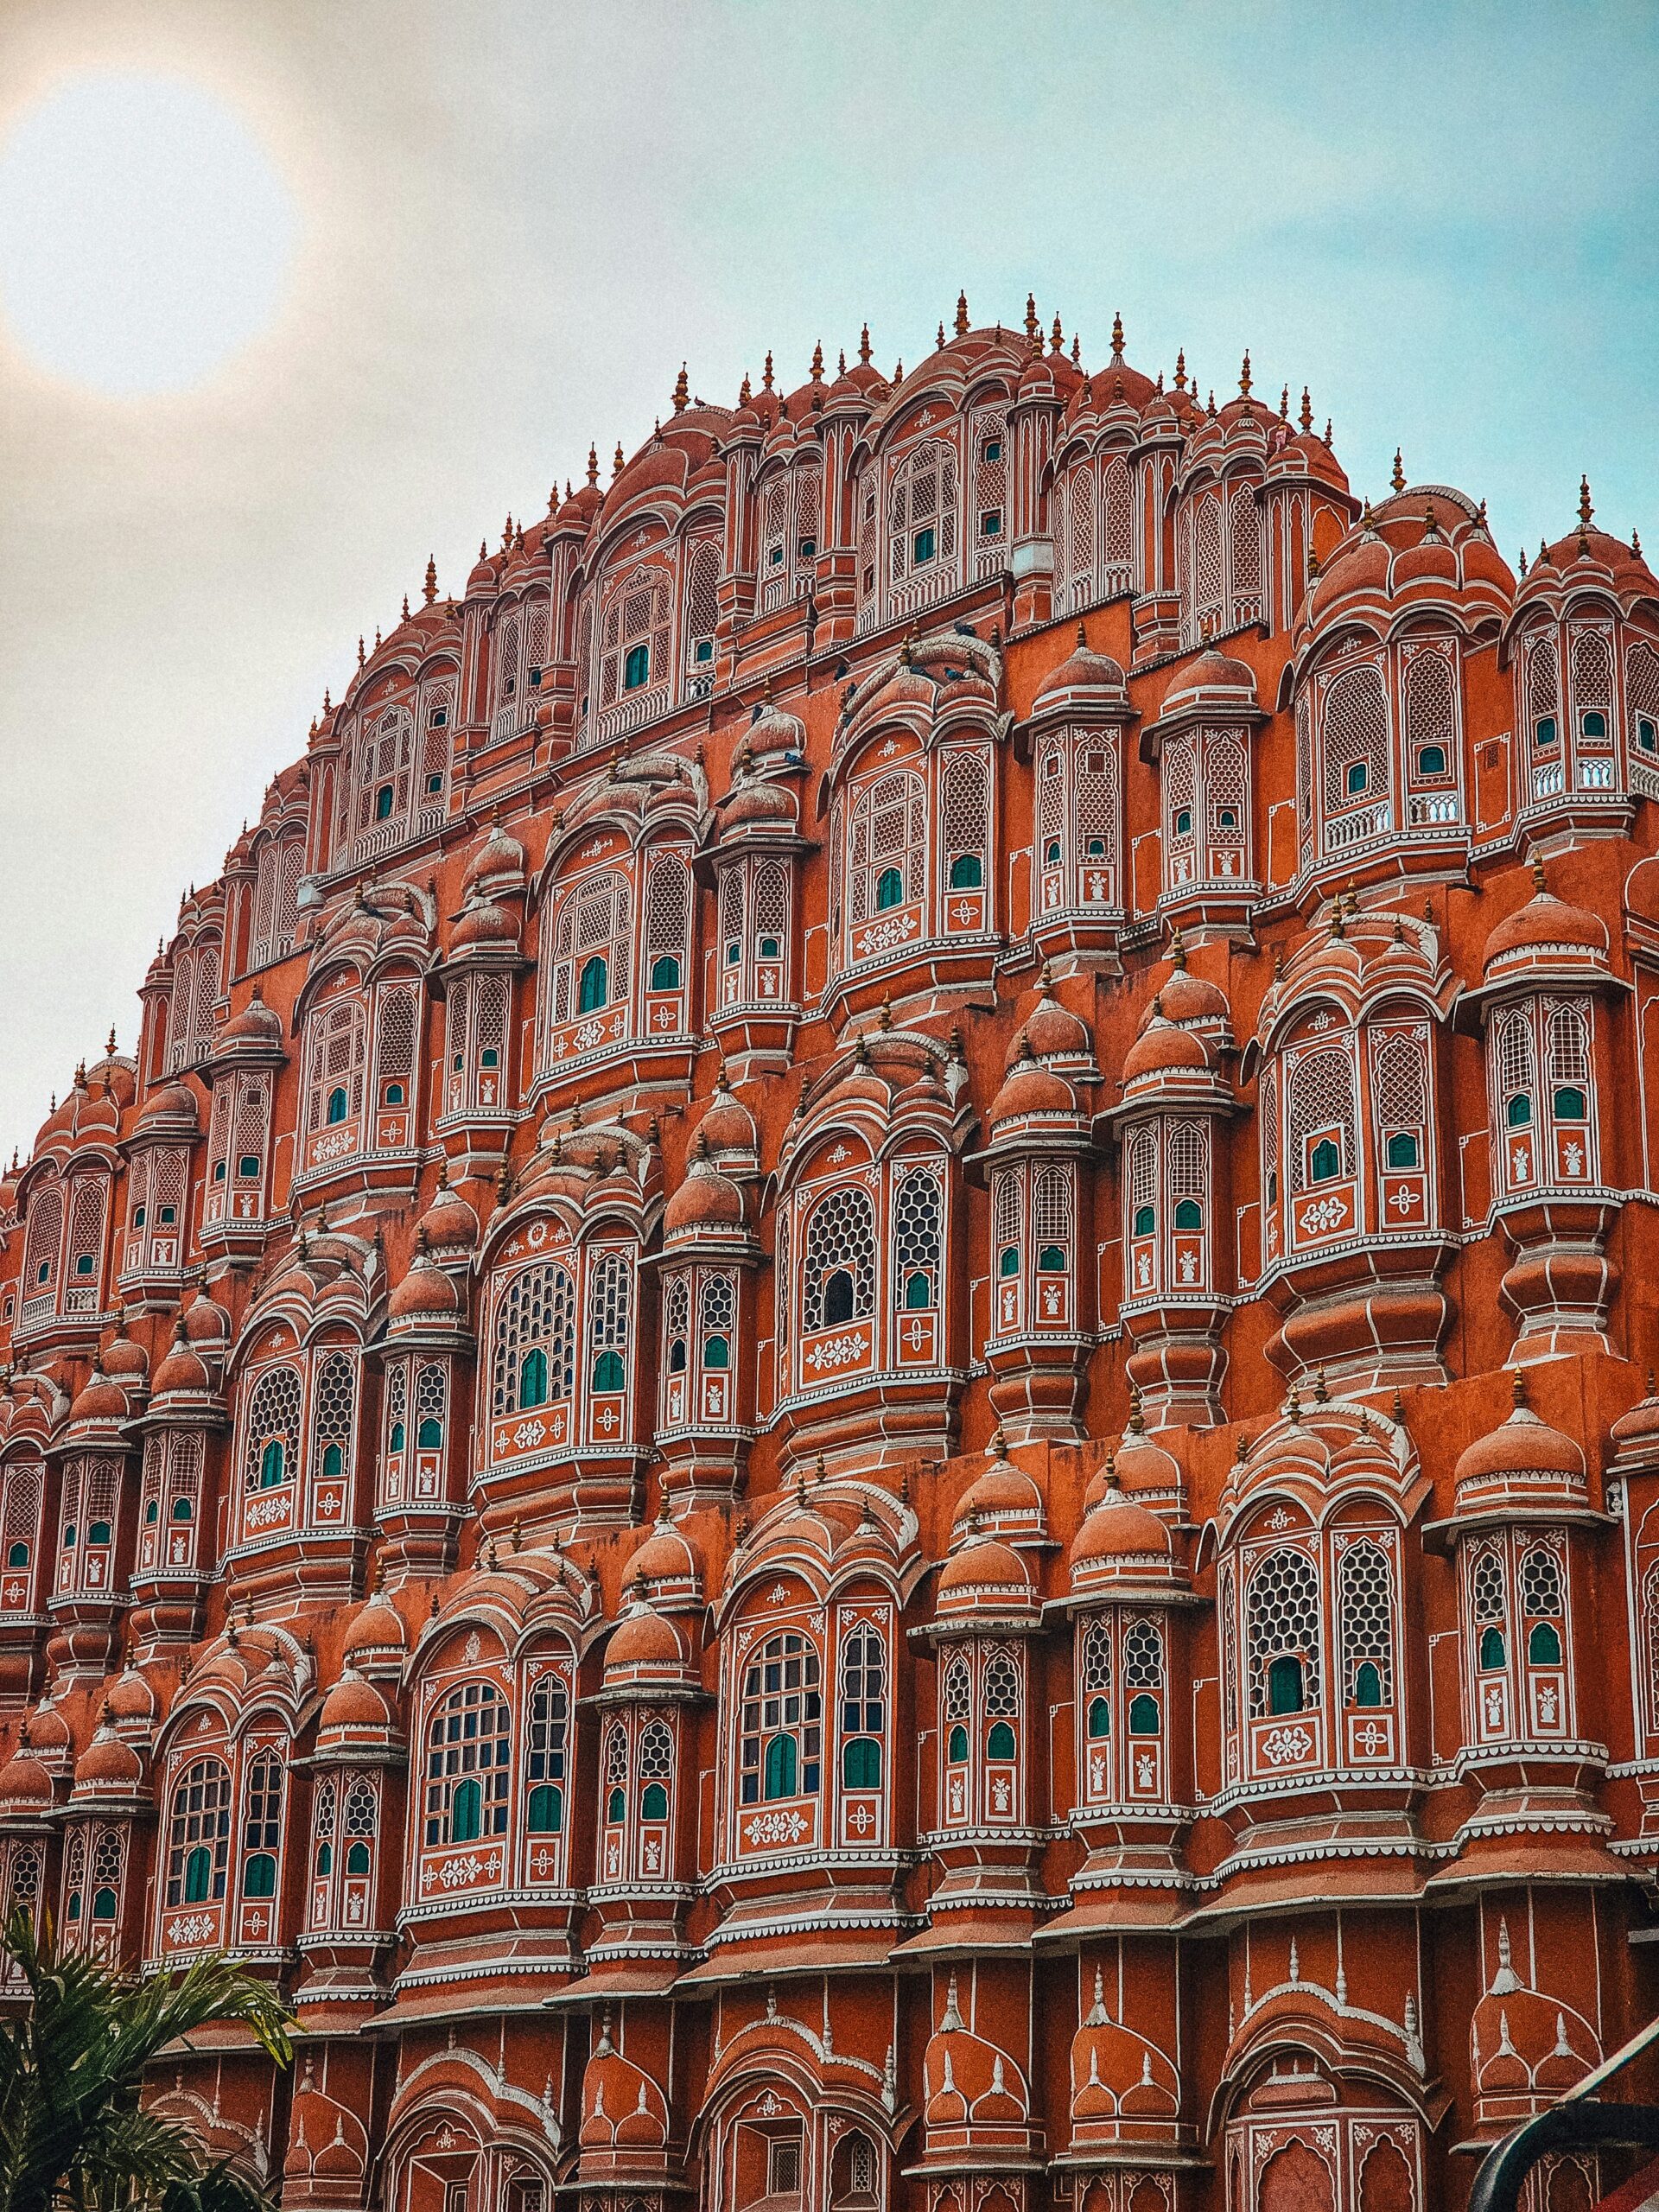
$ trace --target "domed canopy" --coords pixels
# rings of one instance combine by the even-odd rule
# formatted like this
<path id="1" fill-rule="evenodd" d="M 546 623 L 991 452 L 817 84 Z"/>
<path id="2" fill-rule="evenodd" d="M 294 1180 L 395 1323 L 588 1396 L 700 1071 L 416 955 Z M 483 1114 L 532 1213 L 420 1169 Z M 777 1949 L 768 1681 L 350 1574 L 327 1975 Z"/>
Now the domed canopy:
<path id="1" fill-rule="evenodd" d="M 1599 917 L 1586 909 L 1557 898 L 1546 888 L 1541 864 L 1535 869 L 1535 893 L 1531 899 L 1497 923 L 1488 937 L 1483 956 L 1483 970 L 1489 983 L 1534 970 L 1590 972 L 1602 976 L 1608 973 L 1608 931 Z"/>
<path id="2" fill-rule="evenodd" d="M 713 1165 L 703 1146 L 701 1131 L 683 1180 L 667 1202 L 663 1217 L 664 1241 L 674 1244 L 700 1239 L 726 1240 L 746 1236 L 744 1198 L 741 1188 Z"/>
<path id="3" fill-rule="evenodd" d="M 623 1615 L 606 1649 L 603 1678 L 607 1688 L 679 1680 L 685 1671 L 685 1655 L 678 1632 L 670 1620 L 652 1608 L 641 1593 L 636 1595 L 627 1612 Z"/>
<path id="4" fill-rule="evenodd" d="M 1023 1559 L 1006 1544 L 989 1536 L 971 1540 L 949 1557 L 938 1578 L 935 1611 L 942 1621 L 982 1614 L 996 1617 L 1027 1611 L 1035 1605 L 1035 1595 Z"/>
<path id="5" fill-rule="evenodd" d="M 1580 1446 L 1563 1432 L 1545 1422 L 1525 1404 L 1523 1378 L 1516 1373 L 1514 1410 L 1499 1427 L 1470 1445 L 1459 1459 L 1453 1478 L 1459 1516 L 1485 1510 L 1585 1507 L 1588 1501 L 1585 1454 Z"/>
<path id="6" fill-rule="evenodd" d="M 1077 640 L 1071 653 L 1045 679 L 1034 696 L 1031 711 L 1033 717 L 1091 710 L 1102 715 L 1127 716 L 1130 709 L 1124 671 L 1114 658 L 1089 647 L 1082 621 L 1077 627 Z"/>

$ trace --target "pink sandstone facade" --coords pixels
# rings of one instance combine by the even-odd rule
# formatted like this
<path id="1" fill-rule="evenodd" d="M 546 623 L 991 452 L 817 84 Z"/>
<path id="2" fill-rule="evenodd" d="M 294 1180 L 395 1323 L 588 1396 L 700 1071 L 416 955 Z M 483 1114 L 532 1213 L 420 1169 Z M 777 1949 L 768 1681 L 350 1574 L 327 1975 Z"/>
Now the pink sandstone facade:
<path id="1" fill-rule="evenodd" d="M 1659 583 L 1590 504 L 1517 575 L 1465 493 L 1405 482 L 1366 505 L 1302 401 L 1211 397 L 1111 356 L 1090 375 L 1059 330 L 971 327 L 965 303 L 926 360 L 889 378 L 869 359 L 705 404 L 681 381 L 652 440 L 484 551 L 459 597 L 427 588 L 368 652 L 143 980 L 137 1048 L 85 1065 L 0 1188 L 0 1897 L 48 1903 L 74 1937 L 158 1968 L 223 1946 L 283 1987 L 302 2025 L 292 2074 L 212 2037 L 156 2082 L 159 2102 L 315 2212 L 1416 2212 L 1463 2202 L 1479 2151 L 1611 2053 L 1652 2008 L 1649 1903 L 1659 1849 Z M 1541 2212 L 1587 2206 L 1597 2177 L 1568 2159 L 1541 2183 Z"/>

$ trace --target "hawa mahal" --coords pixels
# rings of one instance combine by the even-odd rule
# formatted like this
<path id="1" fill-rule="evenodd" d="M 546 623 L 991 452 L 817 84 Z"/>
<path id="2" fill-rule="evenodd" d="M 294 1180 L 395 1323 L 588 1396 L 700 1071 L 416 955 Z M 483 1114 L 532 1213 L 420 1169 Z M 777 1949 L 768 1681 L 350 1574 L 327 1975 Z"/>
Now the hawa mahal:
<path id="1" fill-rule="evenodd" d="M 1120 327 L 1092 373 L 1059 326 L 976 327 L 963 302 L 925 360 L 884 374 L 870 353 L 708 404 L 681 377 L 650 441 L 505 531 L 452 597 L 435 575 L 358 665 L 143 977 L 137 1046 L 84 1063 L 0 1189 L 0 1897 L 49 1906 L 67 1936 L 154 1970 L 222 1948 L 281 1986 L 301 2023 L 291 2072 L 222 2031 L 159 2069 L 155 2097 L 299 2208 L 426 2212 L 1415 2212 L 1462 2203 L 1483 2149 L 1590 2072 L 1651 2013 L 1659 1817 L 1659 582 L 1581 493 L 1558 541 L 1511 569 L 1476 499 L 1438 483 L 1356 494 L 1310 404 L 1132 366 Z M 1599 2177 L 1570 2157 L 1544 2177 L 1540 2212 L 1582 2212 Z"/>

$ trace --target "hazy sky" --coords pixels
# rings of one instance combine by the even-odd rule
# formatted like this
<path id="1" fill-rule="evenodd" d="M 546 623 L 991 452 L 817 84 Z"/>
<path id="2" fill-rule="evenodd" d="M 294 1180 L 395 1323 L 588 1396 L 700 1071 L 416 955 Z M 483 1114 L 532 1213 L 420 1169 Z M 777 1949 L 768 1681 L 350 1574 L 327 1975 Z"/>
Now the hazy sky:
<path id="1" fill-rule="evenodd" d="M 1567 529 L 1586 470 L 1605 524 L 1659 542 L 1659 12 L 1652 5 L 1331 6 L 974 4 L 509 0 L 138 0 L 132 6 L 0 0 L 0 741 L 7 830 L 0 867 L 0 1142 L 22 1145 L 112 1020 L 131 1046 L 137 982 L 186 883 L 210 880 L 274 769 L 297 754 L 323 690 L 349 679 L 359 633 L 391 622 L 433 552 L 448 589 L 512 512 L 541 512 L 550 483 L 647 435 L 685 358 L 693 391 L 728 402 L 770 346 L 788 382 L 870 327 L 880 361 L 916 360 L 965 285 L 976 320 L 1017 321 L 1029 288 L 1098 366 L 1118 308 L 1134 361 L 1153 373 L 1184 346 L 1202 385 L 1229 391 L 1248 344 L 1261 392 L 1307 383 L 1358 490 L 1380 493 L 1397 442 L 1413 476 L 1484 493 L 1506 552 Z"/>

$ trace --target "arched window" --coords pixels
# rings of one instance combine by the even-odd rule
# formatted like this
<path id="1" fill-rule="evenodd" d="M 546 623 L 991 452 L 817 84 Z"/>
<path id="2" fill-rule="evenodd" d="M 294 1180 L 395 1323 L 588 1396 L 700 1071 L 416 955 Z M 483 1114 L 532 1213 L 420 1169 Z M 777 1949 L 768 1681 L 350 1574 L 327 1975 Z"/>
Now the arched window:
<path id="1" fill-rule="evenodd" d="M 1535 1088 L 1535 1061 L 1531 1023 L 1524 1010 L 1513 1009 L 1501 1016 L 1497 1036 L 1498 1087 L 1503 1127 L 1511 1129 L 1530 1128 L 1534 1120 L 1534 1095 Z"/>
<path id="2" fill-rule="evenodd" d="M 718 621 L 718 583 L 721 563 L 721 546 L 715 538 L 693 540 L 687 548 L 683 573 L 684 631 L 683 687 L 690 696 L 701 696 L 712 677 Z"/>
<path id="3" fill-rule="evenodd" d="M 1222 506 L 1219 496 L 1212 493 L 1198 498 L 1192 513 L 1191 577 L 1192 602 L 1197 634 L 1211 636 L 1220 623 L 1223 601 L 1223 545 Z"/>
<path id="4" fill-rule="evenodd" d="M 1293 1713 L 1318 1706 L 1321 1694 L 1319 1586 L 1316 1566 L 1304 1552 L 1287 1547 L 1268 1554 L 1251 1570 L 1245 1600 L 1250 1717 Z"/>
<path id="5" fill-rule="evenodd" d="M 1355 1154 L 1354 1067 L 1351 1057 L 1340 1045 L 1315 1049 L 1294 1063 L 1288 1077 L 1287 1096 L 1293 1187 L 1296 1192 L 1352 1173 Z"/>
<path id="6" fill-rule="evenodd" d="M 367 1007 L 362 997 L 348 994 L 334 997 L 315 1007 L 309 1016 L 309 1071 L 308 1128 L 313 1132 L 339 1126 L 362 1114 L 368 1039 Z"/>
<path id="7" fill-rule="evenodd" d="M 943 852 L 947 885 L 953 889 L 981 887 L 986 880 L 989 863 L 990 808 L 990 771 L 988 758 L 978 751 L 963 751 L 948 756 L 941 777 L 940 814 Z"/>
<path id="8" fill-rule="evenodd" d="M 602 712 L 667 679 L 671 600 L 670 579 L 660 569 L 641 565 L 607 587 L 601 626 L 599 705 Z"/>
<path id="9" fill-rule="evenodd" d="M 674 1762 L 673 1733 L 667 1721 L 658 1715 L 646 1721 L 639 1734 L 636 1765 L 639 1790 L 640 1817 L 646 1821 L 665 1821 L 669 1813 L 669 1785 L 672 1776 Z"/>
<path id="10" fill-rule="evenodd" d="M 1393 1572 L 1387 1553 L 1374 1539 L 1362 1538 L 1348 1545 L 1340 1555 L 1338 1569 L 1338 1614 L 1344 1704 L 1359 1708 L 1392 1704 L 1394 1694 L 1393 1651 L 1394 1601 Z"/>
<path id="11" fill-rule="evenodd" d="M 364 1776 L 355 1777 L 346 1795 L 343 1826 L 346 1840 L 345 1871 L 347 1878 L 366 1876 L 372 1870 L 372 1846 L 378 1830 L 378 1797 L 372 1783 Z"/>
<path id="12" fill-rule="evenodd" d="M 912 576 L 950 566 L 957 557 L 957 470 L 955 444 L 944 438 L 926 439 L 898 463 L 893 472 L 889 497 L 889 573 L 894 586 Z"/>
<path id="13" fill-rule="evenodd" d="M 881 1770 L 881 1738 L 885 1727 L 887 1687 L 886 1657 L 881 1638 L 874 1626 L 855 1629 L 842 1648 L 841 1666 L 840 1724 L 842 1740 L 842 1779 L 847 1788 L 868 1789 L 880 1787 Z"/>
<path id="14" fill-rule="evenodd" d="M 797 1795 L 815 1796 L 821 1782 L 822 1724 L 819 1655 L 810 1637 L 786 1630 L 769 1637 L 745 1671 L 741 1719 L 741 1795 L 743 1804 Z"/>
<path id="15" fill-rule="evenodd" d="M 906 1310 L 928 1309 L 938 1305 L 943 1234 L 943 1183 L 938 1171 L 930 1167 L 906 1172 L 897 1182 L 893 1196 L 893 1268 L 902 1305 Z"/>
<path id="16" fill-rule="evenodd" d="M 678 989 L 690 951 L 691 904 L 690 876 L 684 859 L 677 853 L 660 853 L 652 860 L 645 880 L 644 905 L 644 941 L 648 988 L 654 991 Z"/>
<path id="17" fill-rule="evenodd" d="M 283 1365 L 265 1371 L 255 1383 L 249 1402 L 245 1480 L 248 1491 L 272 1489 L 287 1481 L 294 1472 L 301 1414 L 302 1383 L 298 1370 Z"/>
<path id="18" fill-rule="evenodd" d="M 1412 777 L 1421 781 L 1442 780 L 1450 775 L 1456 755 L 1457 717 L 1456 645 L 1445 652 L 1431 645 L 1415 652 L 1405 663 L 1402 683 L 1406 757 Z"/>
<path id="19" fill-rule="evenodd" d="M 1560 1564 L 1557 1554 L 1547 1546 L 1536 1545 L 1527 1551 L 1520 1562 L 1519 1582 L 1522 1614 L 1527 1624 L 1527 1656 L 1529 1665 L 1554 1668 L 1562 1664 L 1566 1601 Z"/>
<path id="20" fill-rule="evenodd" d="M 506 1832 L 512 1724 L 507 1702 L 495 1684 L 474 1681 L 455 1688 L 442 1700 L 428 1726 L 424 1806 L 424 1840 L 428 1847 L 477 1840 Z"/>
<path id="21" fill-rule="evenodd" d="M 319 1363 L 314 1377 L 311 1414 L 314 1478 L 329 1481 L 343 1480 L 350 1472 L 351 1450 L 355 1423 L 356 1382 L 354 1360 L 342 1350 L 328 1351 Z"/>
<path id="22" fill-rule="evenodd" d="M 566 1743 L 569 1717 L 569 1693 L 559 1675 L 549 1674 L 541 1676 L 531 1689 L 528 1709 L 526 1780 L 529 1786 L 526 1804 L 526 1827 L 531 1834 L 558 1834 L 563 1830 L 566 1770 Z"/>
<path id="23" fill-rule="evenodd" d="M 612 1249 L 598 1254 L 593 1265 L 589 1284 L 588 1343 L 594 1359 L 590 1379 L 594 1391 L 613 1393 L 626 1389 L 627 1376 L 626 1353 L 629 1344 L 632 1316 L 632 1268 L 629 1254 Z"/>
<path id="24" fill-rule="evenodd" d="M 847 1185 L 832 1189 L 818 1199 L 808 1218 L 802 1249 L 801 1283 L 803 1326 L 808 1332 L 868 1316 L 874 1312 L 874 1207 L 870 1193 L 861 1185 Z"/>
<path id="25" fill-rule="evenodd" d="M 1552 757 L 1559 738 L 1559 658 L 1555 633 L 1551 631 L 1535 638 L 1526 648 L 1523 664 L 1527 720 L 1535 753 Z"/>
<path id="26" fill-rule="evenodd" d="M 946 1726 L 945 1754 L 948 1764 L 956 1767 L 966 1763 L 970 1753 L 966 1724 L 972 1713 L 972 1674 L 966 1656 L 959 1650 L 952 1654 L 945 1667 L 942 1703 Z"/>
<path id="27" fill-rule="evenodd" d="M 985 1754 L 988 1761 L 1006 1764 L 1015 1760 L 1019 1753 L 1015 1726 L 1021 1715 L 1022 1701 L 1020 1669 L 1013 1650 L 1004 1646 L 994 1646 L 987 1656 L 980 1682 L 980 1709 L 984 1728 Z"/>
<path id="28" fill-rule="evenodd" d="M 1374 1045 L 1371 1059 L 1372 1099 L 1382 1166 L 1392 1170 L 1416 1169 L 1426 1164 L 1428 1116 L 1428 1052 L 1425 1038 L 1394 1032 Z"/>
<path id="29" fill-rule="evenodd" d="M 610 870 L 583 879 L 544 910 L 542 938 L 542 991 L 550 994 L 550 1018 L 553 1027 L 628 1000 L 632 971 L 632 918 L 629 879 L 620 870 Z M 544 1034 L 537 1061 L 544 1071 L 554 1058 Z"/>
<path id="30" fill-rule="evenodd" d="M 188 1765 L 174 1789 L 169 1818 L 166 1900 L 168 1906 L 219 1901 L 226 1894 L 231 1828 L 231 1782 L 228 1770 L 221 1759 L 206 1756 Z"/>
<path id="31" fill-rule="evenodd" d="M 1084 1733 L 1090 1740 L 1105 1740 L 1112 1734 L 1111 1697 L 1114 1676 L 1112 1629 L 1108 1621 L 1097 1616 L 1088 1622 L 1082 1637 L 1079 1653 L 1079 1690 L 1084 1718 Z"/>
<path id="32" fill-rule="evenodd" d="M 1243 482 L 1235 487 L 1229 500 L 1229 531 L 1232 599 L 1229 627 L 1260 619 L 1262 610 L 1262 521 L 1254 486 Z"/>
<path id="33" fill-rule="evenodd" d="M 1128 1623 L 1123 1639 L 1123 1681 L 1128 1703 L 1128 1729 L 1132 1736 L 1156 1735 L 1161 1728 L 1163 1699 L 1166 1687 L 1164 1642 L 1161 1630 L 1155 1620 L 1141 1616 Z"/>
<path id="34" fill-rule="evenodd" d="M 283 1767 L 278 1753 L 272 1751 L 259 1753 L 250 1762 L 245 1782 L 245 1808 L 243 1841 L 242 1894 L 248 1898 L 269 1898 L 276 1894 L 278 1852 L 281 1846 Z"/>
<path id="35" fill-rule="evenodd" d="M 1591 1070 L 1589 1025 L 1584 1007 L 1576 1002 L 1553 1003 L 1548 1011 L 1546 1028 L 1547 1064 L 1553 1118 L 1558 1123 L 1582 1123 L 1587 1120 Z"/>
<path id="36" fill-rule="evenodd" d="M 1333 680 L 1325 696 L 1321 730 L 1324 760 L 1325 804 L 1328 813 L 1337 817 L 1363 802 L 1374 804 L 1387 798 L 1390 789 L 1389 716 L 1382 672 L 1377 666 L 1369 664 L 1345 671 Z"/>
<path id="37" fill-rule="evenodd" d="M 1474 1565 L 1471 1586 L 1471 1609 L 1477 1649 L 1477 1664 L 1481 1672 L 1493 1672 L 1503 1669 L 1507 1660 L 1506 1618 L 1508 1607 L 1503 1561 L 1497 1552 L 1489 1550 L 1482 1554 Z"/>
<path id="38" fill-rule="evenodd" d="M 857 794 L 851 807 L 848 847 L 849 922 L 855 932 L 877 913 L 925 899 L 927 880 L 928 810 L 925 779 L 912 770 L 901 768 L 885 773 Z M 878 950 L 891 950 L 885 939 Z"/>
<path id="39" fill-rule="evenodd" d="M 550 1260 L 519 1270 L 510 1279 L 496 1308 L 492 1367 L 492 1412 L 496 1417 L 571 1397 L 574 1381 L 575 1289 L 569 1269 Z"/>

